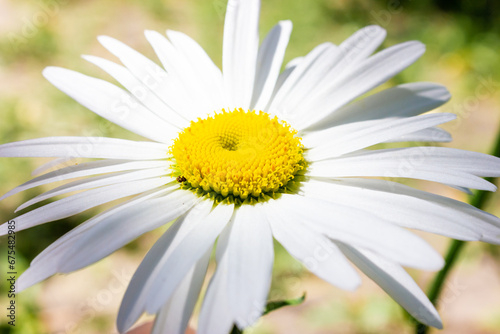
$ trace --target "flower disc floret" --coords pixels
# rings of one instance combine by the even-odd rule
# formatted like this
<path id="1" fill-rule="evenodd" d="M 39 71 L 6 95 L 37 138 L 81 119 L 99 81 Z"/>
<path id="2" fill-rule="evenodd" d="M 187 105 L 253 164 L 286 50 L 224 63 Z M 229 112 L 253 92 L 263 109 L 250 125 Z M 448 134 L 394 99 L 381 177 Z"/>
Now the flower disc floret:
<path id="1" fill-rule="evenodd" d="M 225 110 L 205 119 L 199 119 L 181 132 L 170 149 L 174 162 L 175 176 L 190 188 L 205 193 L 215 193 L 223 197 L 230 196 L 244 200 L 250 197 L 258 198 L 265 194 L 269 195 L 281 192 L 287 184 L 300 170 L 304 169 L 303 147 L 300 137 L 296 136 L 297 132 L 287 124 L 276 117 L 272 118 L 266 113 L 237 109 L 229 112 Z"/>

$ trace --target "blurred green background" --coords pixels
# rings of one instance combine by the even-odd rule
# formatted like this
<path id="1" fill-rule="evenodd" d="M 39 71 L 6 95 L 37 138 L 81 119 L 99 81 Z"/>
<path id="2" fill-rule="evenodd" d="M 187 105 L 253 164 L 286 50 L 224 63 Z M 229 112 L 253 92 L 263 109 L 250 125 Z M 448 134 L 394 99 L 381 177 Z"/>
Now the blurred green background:
<path id="1" fill-rule="evenodd" d="M 91 54 L 113 59 L 97 42 L 96 36 L 103 34 L 118 38 L 156 61 L 152 50 L 143 36 L 143 29 L 162 31 L 170 29 L 183 31 L 193 37 L 205 48 L 216 64 L 220 65 L 225 0 L 105 0 L 68 1 L 0 0 L 0 143 L 54 135 L 110 136 L 133 139 L 137 137 L 96 116 L 50 85 L 41 75 L 43 68 L 50 65 L 66 67 L 103 78 L 111 79 L 80 58 L 80 54 Z M 369 24 L 377 24 L 389 30 L 385 47 L 416 38 L 427 45 L 427 52 L 420 60 L 383 87 L 411 81 L 430 81 L 446 84 L 454 98 L 440 110 L 458 114 L 458 120 L 445 126 L 454 135 L 454 141 L 446 146 L 485 152 L 490 152 L 500 123 L 500 20 L 500 3 L 493 0 L 460 1 L 430 0 L 415 1 L 381 0 L 263 0 L 261 19 L 262 37 L 278 20 L 291 19 L 295 26 L 286 56 L 287 60 L 303 55 L 321 42 L 328 41 L 338 44 L 358 29 Z M 5 310 L 0 316 L 0 333 L 113 333 L 118 306 L 127 283 L 141 259 L 162 232 L 154 230 L 101 262 L 73 274 L 56 276 L 17 295 L 17 327 L 6 326 Z M 271 299 L 297 297 L 307 291 L 307 299 L 303 305 L 277 311 L 263 318 L 250 333 L 364 333 L 412 333 L 412 327 L 395 302 L 366 278 L 360 290 L 354 293 L 340 291 L 308 273 L 278 246 Z M 445 288 L 440 309 L 446 327 L 441 333 L 500 333 L 500 267 L 499 248 L 471 242 Z M 17 269 L 21 273 L 39 252 L 64 233 L 100 210 L 34 228 L 17 234 Z M 30 172 L 47 160 L 41 159 L 0 159 L 0 194 L 31 178 Z M 14 209 L 26 200 L 48 189 L 41 187 L 12 197 L 0 202 L 0 222 L 15 218 Z M 464 194 L 429 183 L 413 183 L 426 190 L 467 201 Z M 5 283 L 6 256 L 1 255 L 2 283 L 0 302 L 3 310 L 8 302 Z M 449 239 L 423 234 L 443 254 Z M 421 287 L 426 287 L 433 273 L 410 271 Z M 495 195 L 488 206 L 489 212 L 500 215 L 499 196 Z M 8 252 L 4 236 L 0 240 L 1 252 Z"/>

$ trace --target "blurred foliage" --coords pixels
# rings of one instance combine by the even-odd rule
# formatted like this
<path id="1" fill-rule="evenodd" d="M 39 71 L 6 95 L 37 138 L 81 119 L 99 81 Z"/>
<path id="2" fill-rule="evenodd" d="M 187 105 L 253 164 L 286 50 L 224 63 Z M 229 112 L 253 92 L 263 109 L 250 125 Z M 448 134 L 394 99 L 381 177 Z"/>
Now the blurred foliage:
<path id="1" fill-rule="evenodd" d="M 52 135 L 74 135 L 119 137 L 132 139 L 136 137 L 89 112 L 46 82 L 39 73 L 45 66 L 56 65 L 70 68 L 110 80 L 107 76 L 79 58 L 78 54 L 94 54 L 111 58 L 98 44 L 94 37 L 100 34 L 108 34 L 121 40 L 157 60 L 142 34 L 143 28 L 164 31 L 168 28 L 185 32 L 195 38 L 207 51 L 217 65 L 221 64 L 223 22 L 226 0 L 195 1 L 157 0 L 96 1 L 44 0 L 0 0 L 0 117 L 0 143 Z M 410 81 L 432 81 L 446 84 L 455 98 L 442 109 L 460 115 L 459 123 L 449 129 L 457 141 L 451 146 L 487 152 L 498 128 L 500 76 L 498 51 L 500 47 L 500 2 L 493 0 L 460 1 L 430 0 L 413 1 L 407 0 L 264 0 L 262 5 L 261 24 L 262 37 L 278 20 L 291 19 L 295 25 L 285 60 L 302 56 L 321 42 L 330 41 L 338 44 L 358 29 L 369 24 L 377 24 L 389 30 L 384 48 L 413 38 L 427 44 L 427 53 L 417 62 L 381 88 Z M 339 294 L 325 302 L 319 302 L 309 294 L 306 303 L 297 307 L 309 332 L 322 332 L 342 328 L 338 333 L 404 333 L 410 328 L 396 303 L 385 295 L 373 293 L 366 295 Z M 38 253 L 57 238 L 98 211 L 92 210 L 84 214 L 18 233 L 18 268 L 20 273 Z M 276 300 L 296 297 L 304 292 L 304 281 L 312 280 L 311 275 L 276 243 L 276 260 L 270 299 Z M 40 313 L 38 298 L 44 282 L 18 295 L 18 324 L 15 328 L 5 325 L 3 315 L 0 324 L 0 333 L 47 333 L 47 325 Z M 0 193 L 4 193 L 15 186 L 28 180 L 31 171 L 41 164 L 42 160 L 2 159 L 0 163 Z M 43 186 L 12 197 L 0 202 L 0 221 L 14 218 L 14 210 L 18 205 L 48 189 Z M 79 328 L 80 333 L 103 333 L 113 326 L 114 316 L 103 316 L 91 318 L 90 325 Z M 498 258 L 498 247 L 477 245 L 467 254 L 466 261 L 477 262 L 486 248 Z M 139 240 L 127 246 L 128 253 L 146 251 L 151 244 Z M 487 320 L 482 329 L 484 333 L 493 333 L 498 324 L 498 317 Z M 263 321 L 256 333 L 275 333 L 272 321 Z M 498 193 L 490 203 L 492 213 L 499 214 Z M 3 284 L 0 293 L 0 304 L 5 305 L 6 288 Z M 483 87 L 487 94 L 478 95 L 478 87 Z M 6 238 L 0 238 L 3 252 Z M 264 318 L 279 316 L 280 311 Z"/>
<path id="2" fill-rule="evenodd" d="M 13 33 L 4 38 L 0 39 L 0 49 L 8 51 L 2 53 L 2 60 L 6 66 L 7 65 L 18 62 L 23 59 L 30 60 L 32 59 L 38 61 L 47 61 L 58 52 L 57 40 L 52 31 L 45 27 L 34 30 L 33 37 L 28 38 L 23 36 L 22 34 L 17 34 Z"/>

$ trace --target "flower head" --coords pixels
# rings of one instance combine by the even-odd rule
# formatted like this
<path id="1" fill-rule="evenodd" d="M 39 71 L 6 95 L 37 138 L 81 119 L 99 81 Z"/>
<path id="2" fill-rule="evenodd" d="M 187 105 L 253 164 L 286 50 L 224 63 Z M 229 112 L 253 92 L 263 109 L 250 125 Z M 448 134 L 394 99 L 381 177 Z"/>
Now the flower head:
<path id="1" fill-rule="evenodd" d="M 296 135 L 297 131 L 279 121 L 276 116 L 272 119 L 264 112 L 245 111 L 241 109 L 228 112 L 223 112 L 207 119 L 199 120 L 181 132 L 171 148 L 172 160 L 175 164 L 175 169 L 182 179 L 185 186 L 204 195 L 211 195 L 222 200 L 229 198 L 231 202 L 235 200 L 239 202 L 247 200 L 264 200 L 269 196 L 274 197 L 278 193 L 284 191 L 287 185 L 298 173 L 304 169 L 303 145 Z"/>
<path id="2" fill-rule="evenodd" d="M 18 230 L 61 219 L 118 199 L 130 198 L 81 224 L 44 250 L 17 282 L 21 290 L 57 273 L 68 273 L 98 261 L 144 233 L 171 221 L 175 221 L 148 253 L 130 282 L 118 315 L 118 328 L 122 333 L 129 329 L 143 313 L 157 314 L 154 333 L 184 333 L 205 277 L 210 256 L 216 240 L 216 268 L 202 305 L 198 333 L 227 334 L 234 324 L 245 329 L 261 316 L 270 285 L 273 262 L 273 237 L 317 276 L 342 289 L 355 290 L 361 279 L 351 264 L 356 265 L 421 322 L 437 327 L 443 326 L 436 310 L 402 266 L 437 271 L 443 264 L 442 257 L 425 242 L 405 228 L 422 230 L 462 240 L 480 240 L 500 245 L 500 220 L 467 204 L 418 190 L 383 178 L 411 178 L 438 182 L 460 189 L 496 190 L 481 176 L 500 176 L 500 159 L 487 155 L 440 147 L 372 149 L 378 143 L 414 141 L 449 142 L 449 134 L 436 126 L 454 119 L 455 115 L 442 113 L 424 114 L 446 102 L 450 96 L 445 87 L 430 83 L 405 84 L 356 100 L 417 60 L 425 51 L 421 42 L 402 43 L 371 55 L 381 45 L 386 32 L 376 25 L 363 28 L 338 46 L 327 42 L 281 68 L 292 27 L 289 21 L 278 22 L 259 46 L 258 27 L 260 4 L 258 0 L 229 0 L 225 24 L 222 74 L 196 42 L 180 32 L 167 31 L 168 39 L 158 33 L 146 30 L 146 37 L 162 62 L 163 68 L 114 38 L 100 36 L 98 41 L 121 61 L 124 66 L 96 57 L 83 57 L 114 77 L 125 88 L 66 69 L 49 67 L 43 73 L 50 82 L 93 112 L 149 140 L 141 141 L 92 137 L 51 137 L 0 145 L 1 157 L 54 157 L 57 170 L 42 174 L 7 193 L 2 198 L 45 184 L 85 177 L 58 187 L 28 201 L 21 209 L 57 195 L 82 191 L 15 217 Z M 79 158 L 91 159 L 80 164 L 64 164 Z M 318 258 L 317 249 L 325 249 L 328 256 Z M 0 227 L 2 234 L 8 232 L 5 224 Z"/>

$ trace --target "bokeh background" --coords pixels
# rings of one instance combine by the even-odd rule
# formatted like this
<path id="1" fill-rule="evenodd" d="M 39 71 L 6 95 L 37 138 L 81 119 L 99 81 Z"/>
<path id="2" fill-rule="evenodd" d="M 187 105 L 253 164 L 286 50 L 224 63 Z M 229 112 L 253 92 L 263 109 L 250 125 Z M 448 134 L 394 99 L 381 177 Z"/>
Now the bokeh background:
<path id="1" fill-rule="evenodd" d="M 107 79 L 106 75 L 80 58 L 81 54 L 99 55 L 114 60 L 97 42 L 96 36 L 103 34 L 118 38 L 156 61 L 156 57 L 142 34 L 144 29 L 163 31 L 170 29 L 184 31 L 199 42 L 219 66 L 221 62 L 223 22 L 226 0 L 79 0 L 0 0 L 0 143 L 54 135 L 110 136 L 133 139 L 137 137 L 96 116 L 50 85 L 41 75 L 42 68 L 51 65 L 62 66 Z M 500 20 L 500 3 L 494 0 L 458 1 L 434 0 L 263 0 L 261 19 L 262 36 L 280 19 L 291 19 L 295 27 L 286 56 L 287 60 L 303 55 L 321 42 L 328 41 L 338 44 L 358 29 L 369 24 L 377 24 L 389 30 L 384 48 L 413 38 L 427 44 L 427 52 L 420 60 L 381 88 L 412 81 L 431 81 L 447 85 L 454 98 L 440 110 L 457 114 L 458 120 L 445 126 L 454 135 L 454 141 L 446 146 L 484 152 L 490 152 L 500 125 Z M 97 264 L 69 275 L 58 275 L 17 295 L 17 321 L 15 327 L 6 325 L 5 308 L 8 302 L 5 283 L 6 255 L 1 255 L 0 326 L 0 333 L 116 333 L 114 323 L 120 301 L 128 281 L 144 255 L 162 231 L 155 231 L 145 235 Z M 357 292 L 342 292 L 310 274 L 277 245 L 274 278 L 270 299 L 293 298 L 307 292 L 306 302 L 299 306 L 279 310 L 265 317 L 248 333 L 340 333 L 413 333 L 413 327 L 396 303 L 367 278 Z M 441 333 L 500 333 L 500 248 L 480 243 L 469 243 L 447 285 L 439 307 L 446 328 Z M 17 234 L 17 271 L 22 272 L 39 252 L 64 233 L 101 210 L 99 208 L 66 220 L 50 223 Z M 2 159 L 0 163 L 0 194 L 31 178 L 30 171 L 47 161 L 42 159 Z M 15 218 L 14 209 L 26 200 L 50 188 L 42 187 L 12 197 L 0 202 L 0 222 Z M 412 182 L 420 188 L 466 201 L 466 195 L 432 183 Z M 446 238 L 421 234 L 443 253 L 450 241 Z M 428 285 L 433 273 L 410 271 L 423 289 Z M 497 193 L 489 202 L 487 211 L 500 216 L 499 197 Z M 6 237 L 0 239 L 0 252 L 7 254 Z"/>

